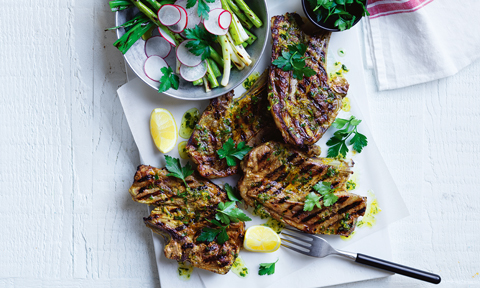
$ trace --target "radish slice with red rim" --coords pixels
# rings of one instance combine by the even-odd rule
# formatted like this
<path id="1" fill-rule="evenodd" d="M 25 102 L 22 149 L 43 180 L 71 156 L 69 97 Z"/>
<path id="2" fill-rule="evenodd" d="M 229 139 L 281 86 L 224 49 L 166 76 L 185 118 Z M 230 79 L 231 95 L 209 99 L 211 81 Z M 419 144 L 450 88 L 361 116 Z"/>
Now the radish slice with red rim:
<path id="1" fill-rule="evenodd" d="M 161 68 L 165 67 L 169 67 L 167 63 L 164 59 L 159 56 L 154 55 L 147 58 L 144 64 L 144 71 L 147 77 L 153 81 L 158 82 L 163 75 L 162 71 L 161 73 Z"/>
<path id="2" fill-rule="evenodd" d="M 158 30 L 161 36 L 172 45 L 175 47 L 176 47 L 175 40 L 169 35 L 168 31 L 161 27 L 158 27 Z"/>
<path id="3" fill-rule="evenodd" d="M 175 5 L 185 8 L 187 13 L 188 19 L 187 25 L 186 25 L 185 29 L 195 28 L 195 26 L 201 23 L 202 18 L 198 16 L 197 7 L 198 9 L 198 1 L 196 1 L 195 5 L 190 8 L 186 9 L 187 4 L 187 0 L 176 0 Z"/>
<path id="4" fill-rule="evenodd" d="M 158 11 L 158 18 L 161 23 L 166 26 L 171 26 L 177 24 L 181 19 L 181 13 L 179 9 L 176 5 L 168 4 L 164 4 L 166 5 L 162 5 Z"/>
<path id="5" fill-rule="evenodd" d="M 198 56 L 190 52 L 186 45 L 189 42 L 193 40 L 186 40 L 181 43 L 178 47 L 176 53 L 177 58 L 183 65 L 191 67 L 196 66 L 202 62 L 201 56 Z"/>
<path id="6" fill-rule="evenodd" d="M 232 16 L 230 12 L 228 10 L 224 10 L 224 11 L 220 13 L 218 20 L 219 26 L 222 29 L 228 29 L 230 25 L 232 20 Z"/>
<path id="7" fill-rule="evenodd" d="M 215 9 L 211 10 L 208 14 L 209 15 L 209 19 L 208 20 L 204 19 L 203 23 L 206 30 L 212 34 L 217 35 L 225 35 L 228 31 L 228 29 L 224 29 L 220 27 L 219 22 L 219 18 L 220 14 L 227 10 L 221 9 Z"/>
<path id="8" fill-rule="evenodd" d="M 181 6 L 177 6 L 181 13 L 181 17 L 180 21 L 176 24 L 168 27 L 172 32 L 176 33 L 180 33 L 184 30 L 188 23 L 188 16 L 186 10 Z"/>
<path id="9" fill-rule="evenodd" d="M 196 66 L 190 67 L 183 65 L 181 65 L 180 70 L 180 74 L 183 79 L 187 81 L 192 82 L 197 80 L 201 78 L 206 74 L 207 70 L 207 68 L 205 64 L 205 61 L 202 61 L 201 63 Z"/>
<path id="10" fill-rule="evenodd" d="M 171 50 L 171 46 L 170 43 L 160 36 L 153 36 L 146 41 L 145 46 L 145 53 L 147 57 L 149 57 L 155 55 L 164 58 L 168 56 Z"/>

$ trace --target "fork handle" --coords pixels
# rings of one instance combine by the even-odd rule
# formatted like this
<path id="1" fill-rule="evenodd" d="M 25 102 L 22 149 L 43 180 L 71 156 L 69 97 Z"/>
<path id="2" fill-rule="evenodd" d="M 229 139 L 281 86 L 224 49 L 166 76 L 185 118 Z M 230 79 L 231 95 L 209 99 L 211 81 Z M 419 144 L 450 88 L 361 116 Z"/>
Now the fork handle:
<path id="1" fill-rule="evenodd" d="M 389 271 L 420 280 L 436 284 L 438 284 L 442 281 L 439 275 L 416 269 L 398 264 L 387 261 L 366 255 L 364 254 L 358 253 L 355 262 L 370 266 Z"/>

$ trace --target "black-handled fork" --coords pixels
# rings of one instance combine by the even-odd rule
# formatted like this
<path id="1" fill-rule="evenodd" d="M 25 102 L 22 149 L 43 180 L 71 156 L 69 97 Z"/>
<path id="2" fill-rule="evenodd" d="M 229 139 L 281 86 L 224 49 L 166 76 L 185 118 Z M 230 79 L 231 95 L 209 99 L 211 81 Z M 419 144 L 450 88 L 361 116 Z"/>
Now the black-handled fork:
<path id="1" fill-rule="evenodd" d="M 297 252 L 308 256 L 322 258 L 331 255 L 341 256 L 350 260 L 363 264 L 403 275 L 435 284 L 439 284 L 441 280 L 440 276 L 435 274 L 394 263 L 359 253 L 353 253 L 334 249 L 327 241 L 320 237 L 302 232 L 298 230 L 291 229 L 286 227 L 285 229 L 293 233 L 288 233 L 282 231 L 282 235 L 289 237 L 288 239 L 282 238 L 282 246 Z M 285 244 L 285 242 L 296 245 L 294 246 Z"/>

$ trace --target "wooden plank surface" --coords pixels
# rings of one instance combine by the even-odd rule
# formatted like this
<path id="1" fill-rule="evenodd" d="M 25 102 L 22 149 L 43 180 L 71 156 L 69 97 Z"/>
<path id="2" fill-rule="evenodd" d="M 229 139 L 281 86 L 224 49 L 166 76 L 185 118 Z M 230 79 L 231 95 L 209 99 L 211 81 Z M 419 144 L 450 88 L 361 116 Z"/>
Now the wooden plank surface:
<path id="1" fill-rule="evenodd" d="M 144 206 L 132 202 L 127 192 L 139 160 L 138 154 L 115 90 L 126 81 L 123 57 L 112 46 L 116 34 L 102 31 L 114 23 L 114 14 L 108 11 L 108 2 L 88 0 L 14 1 L 2 1 L 3 15 L 0 19 L 0 167 L 1 202 L 0 207 L 0 287 L 159 287 L 150 231 L 143 226 Z M 480 126 L 480 60 L 453 77 L 394 91 L 378 92 L 371 72 L 366 70 L 369 106 L 376 140 L 388 166 L 409 208 L 411 216 L 391 226 L 390 231 L 394 259 L 401 263 L 429 270 L 442 275 L 442 287 L 474 287 L 480 285 L 480 240 L 480 212 L 479 174 Z M 345 285 L 339 287 L 431 287 L 427 284 L 394 275 L 388 279 Z"/>

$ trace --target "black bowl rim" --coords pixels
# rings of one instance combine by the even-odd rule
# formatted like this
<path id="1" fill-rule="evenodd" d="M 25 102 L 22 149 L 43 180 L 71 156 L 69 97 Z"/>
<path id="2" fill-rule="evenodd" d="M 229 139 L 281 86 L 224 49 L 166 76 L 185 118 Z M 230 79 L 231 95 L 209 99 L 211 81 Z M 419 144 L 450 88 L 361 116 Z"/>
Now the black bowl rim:
<path id="1" fill-rule="evenodd" d="M 308 0 L 302 0 L 302 7 L 307 18 L 316 26 L 324 30 L 331 32 L 344 32 L 336 28 L 330 28 L 322 25 L 318 22 L 313 19 L 308 10 L 306 6 L 306 1 Z M 352 26 L 352 27 L 356 25 L 364 16 L 362 15 L 363 16 L 355 20 Z M 368 0 L 365 0 L 365 5 L 367 5 L 368 4 Z"/>

